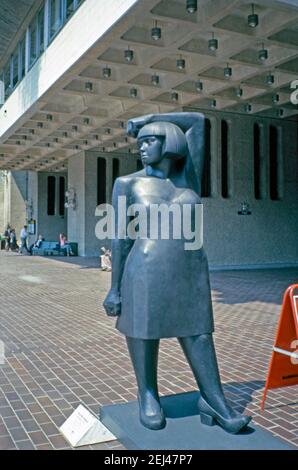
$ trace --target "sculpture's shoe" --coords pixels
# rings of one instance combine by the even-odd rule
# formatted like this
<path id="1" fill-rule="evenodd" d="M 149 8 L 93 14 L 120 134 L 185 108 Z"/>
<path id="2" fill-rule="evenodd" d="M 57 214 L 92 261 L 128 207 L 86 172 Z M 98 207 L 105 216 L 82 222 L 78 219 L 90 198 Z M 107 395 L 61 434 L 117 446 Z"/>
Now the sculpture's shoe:
<path id="1" fill-rule="evenodd" d="M 138 396 L 139 407 L 140 417 L 140 422 L 146 427 L 152 430 L 156 430 L 163 429 L 166 425 L 166 421 L 164 413 L 158 401 L 152 397 L 149 399 L 142 399 Z"/>
<path id="2" fill-rule="evenodd" d="M 231 408 L 231 416 L 227 418 L 223 417 L 208 404 L 201 395 L 199 399 L 198 404 L 200 415 L 202 425 L 203 424 L 210 426 L 214 425 L 216 421 L 224 430 L 230 433 L 235 434 L 246 427 L 251 420 L 251 417 L 242 415 L 235 413 Z"/>

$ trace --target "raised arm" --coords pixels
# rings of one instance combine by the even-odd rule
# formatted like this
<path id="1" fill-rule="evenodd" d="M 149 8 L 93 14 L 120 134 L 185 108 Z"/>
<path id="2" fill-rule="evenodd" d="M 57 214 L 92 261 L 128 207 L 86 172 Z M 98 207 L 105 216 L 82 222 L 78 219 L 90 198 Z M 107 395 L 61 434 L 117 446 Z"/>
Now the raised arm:
<path id="1" fill-rule="evenodd" d="M 124 211 L 118 209 L 118 202 L 120 197 L 126 197 L 127 204 L 129 205 L 129 186 L 125 178 L 118 178 L 115 182 L 113 190 L 112 202 L 115 214 L 115 237 L 112 241 L 112 279 L 111 288 L 103 304 L 107 314 L 110 316 L 116 316 L 121 314 L 121 306 L 120 289 L 122 277 L 127 257 L 133 244 L 133 240 L 129 239 L 126 235 L 127 220 L 126 211 L 126 204 Z"/>
<path id="2" fill-rule="evenodd" d="M 190 112 L 182 112 L 180 113 L 174 113 L 154 114 L 138 117 L 128 121 L 127 131 L 130 136 L 137 137 L 139 131 L 143 126 L 152 122 L 156 122 L 160 121 L 173 123 L 179 127 L 185 134 L 188 146 L 188 153 L 185 168 L 186 176 L 191 187 L 199 194 L 201 190 L 201 183 L 204 163 L 205 149 L 205 118 L 203 114 Z"/>

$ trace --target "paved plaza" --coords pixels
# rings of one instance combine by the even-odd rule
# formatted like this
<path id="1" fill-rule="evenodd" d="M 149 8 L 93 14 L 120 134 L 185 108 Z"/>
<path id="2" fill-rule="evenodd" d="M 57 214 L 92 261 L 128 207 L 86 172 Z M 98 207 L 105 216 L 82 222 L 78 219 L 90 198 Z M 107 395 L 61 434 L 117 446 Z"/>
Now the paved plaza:
<path id="1" fill-rule="evenodd" d="M 110 273 L 99 271 L 97 259 L 69 258 L 44 258 L 0 252 L 1 301 L 0 326 L 0 339 L 5 343 L 5 363 L 0 366 L 0 449 L 66 449 L 70 447 L 58 429 L 80 403 L 97 415 L 101 405 L 130 401 L 136 398 L 136 387 L 134 375 L 129 359 L 124 338 L 114 327 L 115 320 L 106 316 L 101 305 L 110 284 Z M 298 446 L 298 386 L 269 391 L 264 414 L 260 413 L 260 402 L 267 372 L 284 290 L 298 280 L 298 269 L 211 272 L 211 280 L 216 329 L 215 340 L 221 375 L 227 397 L 239 411 L 252 414 L 254 422 L 287 442 Z M 159 368 L 160 395 L 165 395 L 194 390 L 196 385 L 175 338 L 161 341 Z M 83 447 L 90 449 L 123 449 L 118 440 L 109 443 Z"/>

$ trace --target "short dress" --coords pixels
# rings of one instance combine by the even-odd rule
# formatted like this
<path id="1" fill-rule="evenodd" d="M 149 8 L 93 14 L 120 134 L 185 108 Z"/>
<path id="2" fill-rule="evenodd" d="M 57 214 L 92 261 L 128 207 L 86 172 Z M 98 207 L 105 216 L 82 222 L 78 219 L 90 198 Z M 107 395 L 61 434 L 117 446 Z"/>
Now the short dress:
<path id="1" fill-rule="evenodd" d="M 212 333 L 214 329 L 211 295 L 209 277 L 208 262 L 203 246 L 194 250 L 185 250 L 185 244 L 190 242 L 189 238 L 184 237 L 181 229 L 182 236 L 178 239 L 171 234 L 173 220 L 171 218 L 169 239 L 150 239 L 149 224 L 148 225 L 148 239 L 135 239 L 126 261 L 121 282 L 121 313 L 117 319 L 116 326 L 118 330 L 128 337 L 144 339 L 154 339 L 176 337 L 184 337 Z M 189 205 L 193 224 L 196 204 L 201 204 L 199 196 L 189 188 L 176 188 L 169 199 L 161 201 L 171 206 L 172 203 L 179 204 L 183 215 L 183 205 Z M 145 194 L 140 196 L 138 202 L 145 204 L 156 203 L 157 199 L 154 194 Z M 203 227 L 195 227 L 197 231 Z"/>

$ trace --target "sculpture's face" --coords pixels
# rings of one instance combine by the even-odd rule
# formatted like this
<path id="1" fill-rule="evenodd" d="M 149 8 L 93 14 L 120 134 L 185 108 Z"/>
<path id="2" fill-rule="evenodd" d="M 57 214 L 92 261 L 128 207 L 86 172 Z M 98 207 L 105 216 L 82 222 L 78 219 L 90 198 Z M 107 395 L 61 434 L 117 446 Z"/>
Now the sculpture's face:
<path id="1" fill-rule="evenodd" d="M 164 138 L 156 136 L 148 136 L 138 140 L 138 144 L 141 158 L 143 165 L 153 165 L 159 163 L 163 158 L 162 150 Z"/>

